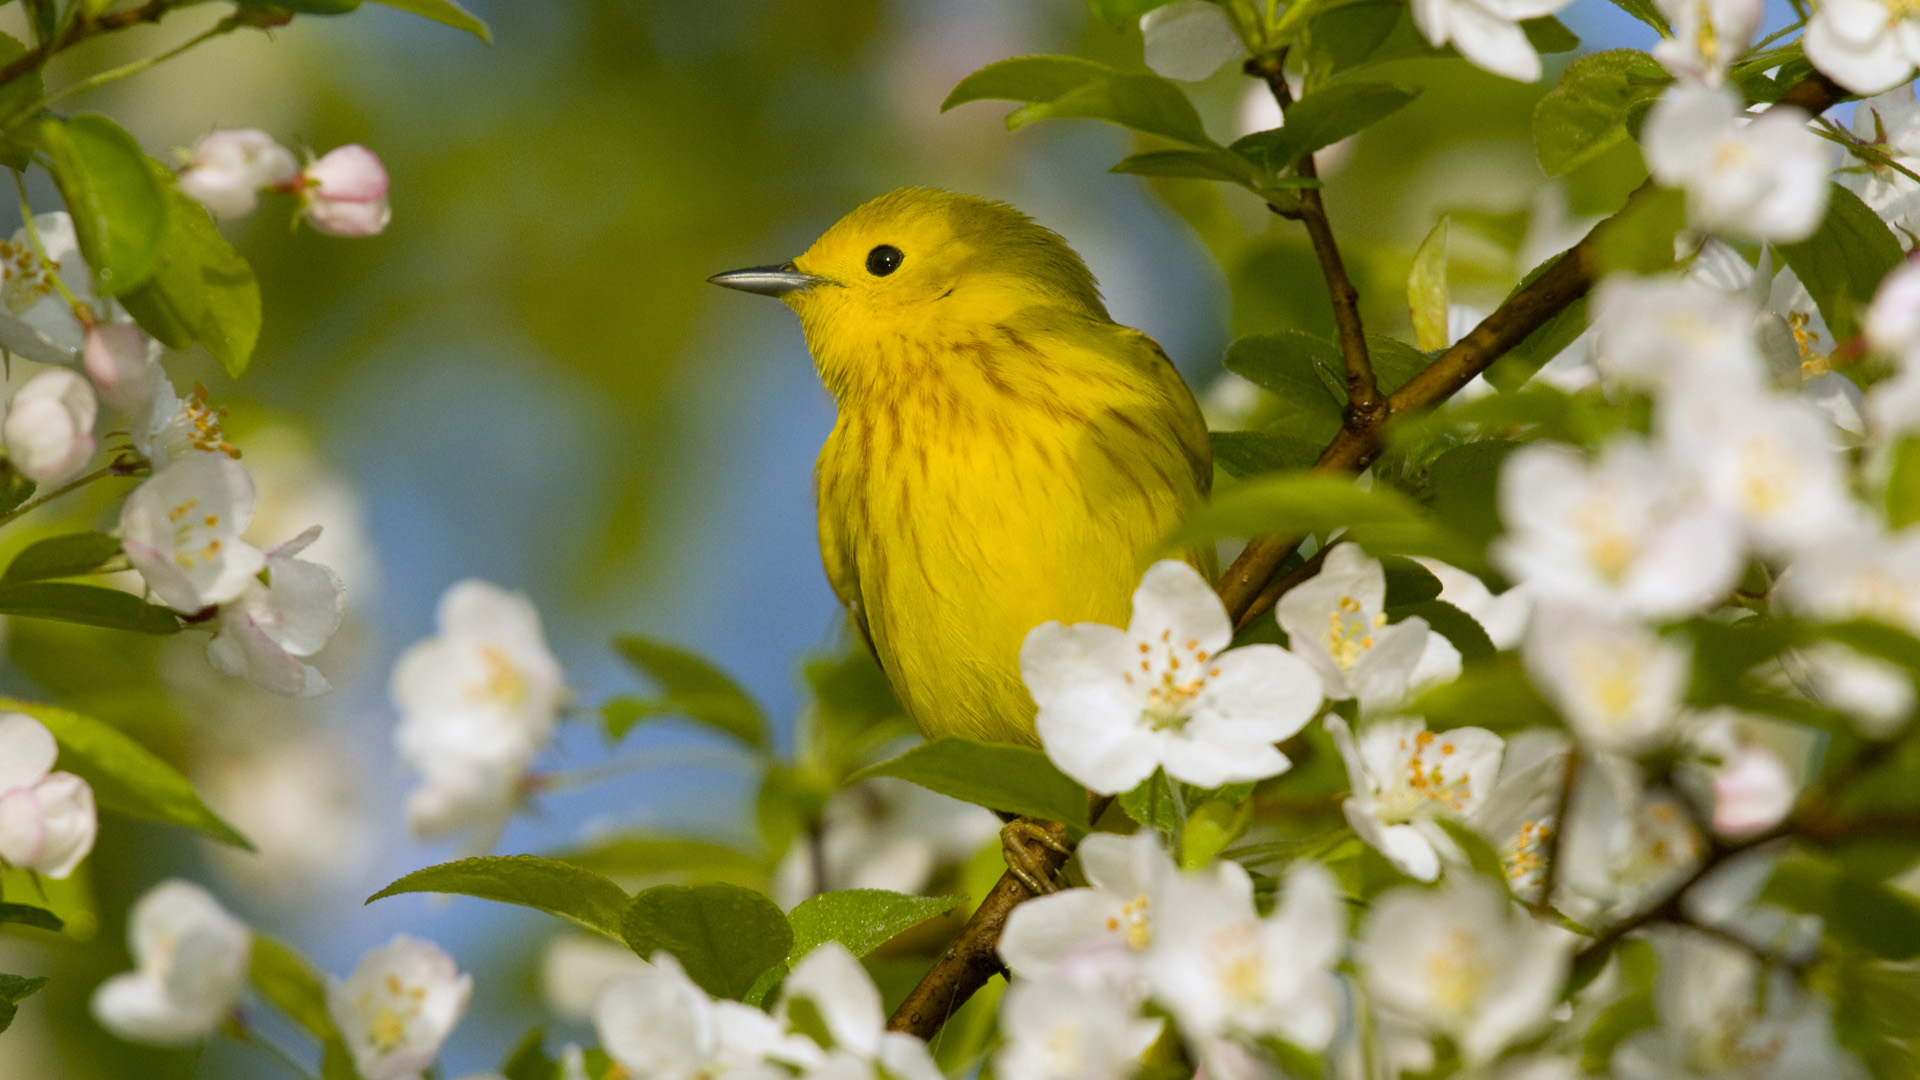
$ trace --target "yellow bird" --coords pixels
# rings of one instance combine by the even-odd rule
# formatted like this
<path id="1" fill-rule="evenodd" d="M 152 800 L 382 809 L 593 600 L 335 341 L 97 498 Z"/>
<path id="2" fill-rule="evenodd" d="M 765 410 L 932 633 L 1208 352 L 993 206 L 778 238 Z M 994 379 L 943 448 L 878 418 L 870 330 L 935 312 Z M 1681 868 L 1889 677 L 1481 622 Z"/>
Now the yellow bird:
<path id="1" fill-rule="evenodd" d="M 837 402 L 838 419 L 818 458 L 815 480 L 820 546 L 830 584 L 870 644 L 906 711 L 928 738 L 949 735 L 1035 745 L 1034 708 L 1017 663 L 1026 633 L 1044 621 L 1127 623 L 1131 598 L 1152 548 L 1205 498 L 1212 478 L 1208 435 L 1195 400 L 1164 352 L 1149 336 L 1112 322 L 1085 262 L 1058 236 L 1004 203 L 913 187 L 893 192 L 857 207 L 793 262 L 716 275 L 713 284 L 779 297 L 797 312 L 820 377 Z M 1188 560 L 1210 574 L 1211 552 L 1194 552 Z"/>

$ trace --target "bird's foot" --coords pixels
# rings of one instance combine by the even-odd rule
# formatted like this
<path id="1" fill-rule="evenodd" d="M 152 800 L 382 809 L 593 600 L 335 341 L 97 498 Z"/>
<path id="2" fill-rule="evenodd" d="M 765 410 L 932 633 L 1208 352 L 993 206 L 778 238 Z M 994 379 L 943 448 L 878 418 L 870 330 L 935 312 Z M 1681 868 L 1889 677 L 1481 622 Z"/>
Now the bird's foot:
<path id="1" fill-rule="evenodd" d="M 1036 895 L 1046 895 L 1060 890 L 1061 886 L 1054 880 L 1058 867 L 1073 851 L 1064 841 L 1064 829 L 1057 824 L 1021 817 L 1007 823 L 1001 831 L 1003 856 L 1011 873 Z"/>

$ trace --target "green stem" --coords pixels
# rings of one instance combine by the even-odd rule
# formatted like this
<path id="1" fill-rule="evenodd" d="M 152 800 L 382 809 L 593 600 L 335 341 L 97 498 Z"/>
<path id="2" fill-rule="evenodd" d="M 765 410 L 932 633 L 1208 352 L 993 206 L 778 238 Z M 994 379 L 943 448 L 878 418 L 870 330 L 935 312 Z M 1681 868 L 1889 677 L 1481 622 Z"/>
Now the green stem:
<path id="1" fill-rule="evenodd" d="M 1842 146 L 1855 156 L 1870 163 L 1893 169 L 1920 184 L 1920 174 L 1898 162 L 1877 144 L 1865 142 L 1824 116 L 1819 118 L 1819 126 L 1815 133 Z"/>
<path id="2" fill-rule="evenodd" d="M 207 41 L 230 32 L 242 24 L 231 16 L 221 20 L 204 32 L 167 51 L 137 60 L 96 74 L 48 95 L 44 103 L 49 106 L 98 87 L 141 72 L 168 60 L 172 59 Z"/>
<path id="3" fill-rule="evenodd" d="M 101 479 L 117 475 L 134 475 L 122 468 L 121 462 L 117 461 L 67 483 L 4 514 L 0 514 L 1 527 L 61 496 Z"/>

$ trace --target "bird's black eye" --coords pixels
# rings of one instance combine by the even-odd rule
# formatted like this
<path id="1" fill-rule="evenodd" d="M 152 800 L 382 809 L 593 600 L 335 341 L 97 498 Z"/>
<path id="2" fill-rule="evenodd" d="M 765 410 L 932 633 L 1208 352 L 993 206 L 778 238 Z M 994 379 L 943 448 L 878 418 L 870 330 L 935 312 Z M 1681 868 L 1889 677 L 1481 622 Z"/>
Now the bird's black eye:
<path id="1" fill-rule="evenodd" d="M 869 273 L 877 277 L 884 277 L 895 271 L 901 264 L 904 257 L 902 252 L 894 246 L 885 244 L 874 247 L 869 253 L 866 260 L 866 267 Z"/>

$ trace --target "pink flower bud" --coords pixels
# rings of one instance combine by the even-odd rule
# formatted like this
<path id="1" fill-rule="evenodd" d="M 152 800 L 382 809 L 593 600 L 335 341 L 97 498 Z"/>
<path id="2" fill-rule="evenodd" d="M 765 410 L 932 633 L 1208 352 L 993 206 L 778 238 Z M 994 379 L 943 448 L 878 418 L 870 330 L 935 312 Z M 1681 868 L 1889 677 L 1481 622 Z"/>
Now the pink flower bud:
<path id="1" fill-rule="evenodd" d="M 388 176 L 379 158 L 371 151 L 356 143 L 334 149 L 310 165 L 302 176 L 306 204 L 303 212 L 316 229 L 332 235 L 351 237 L 373 236 L 385 231 L 391 215 L 388 199 Z"/>
<path id="2" fill-rule="evenodd" d="M 96 446 L 93 428 L 97 413 L 97 400 L 87 381 L 65 368 L 49 368 L 32 377 L 15 395 L 5 417 L 3 427 L 8 457 L 19 472 L 41 485 L 53 483 L 72 475 L 93 456 Z"/>
<path id="3" fill-rule="evenodd" d="M 275 142 L 269 135 L 256 129 L 214 130 L 200 139 L 191 150 L 189 160 L 177 178 L 180 189 L 220 218 L 239 217 L 254 211 L 259 190 L 285 185 L 299 172 L 293 154 Z"/>
<path id="4" fill-rule="evenodd" d="M 1725 835 L 1738 836 L 1760 832 L 1780 822 L 1792 808 L 1796 792 L 1791 776 L 1778 755 L 1763 746 L 1746 743 L 1734 753 L 1711 780 L 1714 802 L 1712 825 L 1715 831 Z"/>
<path id="5" fill-rule="evenodd" d="M 85 368 L 101 398 L 110 405 L 131 416 L 144 416 L 164 375 L 155 355 L 156 347 L 138 327 L 130 323 L 97 324 L 86 332 L 83 351 Z"/>

